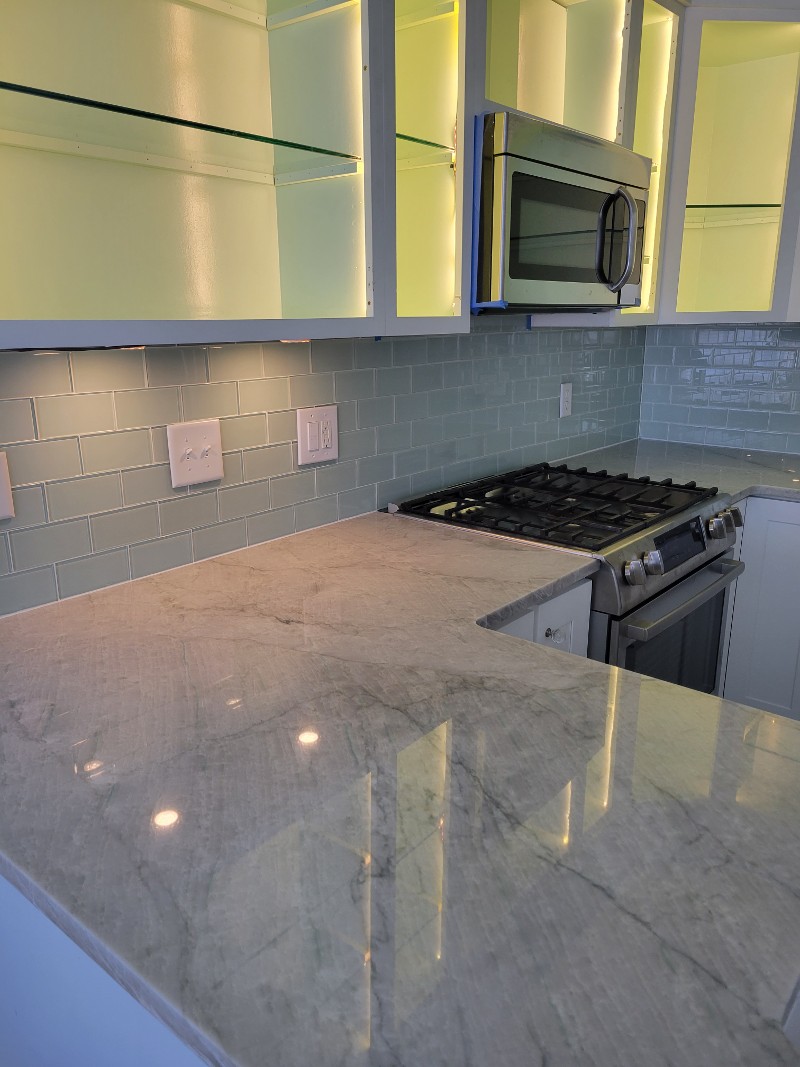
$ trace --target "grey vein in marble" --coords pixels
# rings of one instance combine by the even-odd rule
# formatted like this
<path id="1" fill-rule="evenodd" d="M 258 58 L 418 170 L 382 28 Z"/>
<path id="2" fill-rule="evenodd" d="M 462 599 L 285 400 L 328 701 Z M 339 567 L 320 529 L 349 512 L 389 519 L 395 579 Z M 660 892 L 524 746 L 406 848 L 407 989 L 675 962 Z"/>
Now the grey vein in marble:
<path id="1" fill-rule="evenodd" d="M 211 1063 L 246 1067 L 349 1064 L 370 1067 L 713 1065 L 792 1064 L 800 1058 L 781 1032 L 780 1020 L 800 972 L 800 728 L 796 724 L 492 632 L 474 623 L 567 587 L 591 571 L 593 559 L 393 516 L 374 514 L 0 621 L 0 869 Z M 176 824 L 159 829 L 157 815 L 177 812 Z"/>

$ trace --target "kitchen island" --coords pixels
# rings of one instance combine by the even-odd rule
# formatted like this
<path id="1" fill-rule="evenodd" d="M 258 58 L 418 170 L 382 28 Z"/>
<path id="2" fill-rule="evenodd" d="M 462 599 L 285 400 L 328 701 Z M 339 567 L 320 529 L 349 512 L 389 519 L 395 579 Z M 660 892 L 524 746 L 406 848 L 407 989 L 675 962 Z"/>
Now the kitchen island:
<path id="1" fill-rule="evenodd" d="M 0 871 L 210 1063 L 230 1065 L 522 1065 L 763 1064 L 800 1062 L 780 1023 L 800 972 L 800 729 L 792 722 L 502 635 L 489 628 L 586 578 L 597 565 L 590 557 L 376 513 L 0 620 Z"/>

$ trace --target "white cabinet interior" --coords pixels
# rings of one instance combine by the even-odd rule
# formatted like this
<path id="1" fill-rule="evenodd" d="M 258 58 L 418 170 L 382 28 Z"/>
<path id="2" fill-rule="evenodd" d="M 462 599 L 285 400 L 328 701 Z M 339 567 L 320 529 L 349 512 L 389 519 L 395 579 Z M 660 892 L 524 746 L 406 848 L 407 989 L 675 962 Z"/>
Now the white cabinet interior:
<path id="1" fill-rule="evenodd" d="M 315 4 L 265 0 L 120 0 L 110 5 L 100 0 L 6 0 L 0 50 L 0 197 L 15 209 L 6 216 L 0 272 L 0 313 L 4 319 L 56 320 L 270 319 L 366 316 L 368 309 L 365 219 L 362 41 L 362 6 L 353 0 L 321 0 Z"/>
<path id="2" fill-rule="evenodd" d="M 635 120 L 632 147 L 634 151 L 651 159 L 652 168 L 643 246 L 642 281 L 642 303 L 639 309 L 626 309 L 623 314 L 651 313 L 655 306 L 669 147 L 679 25 L 678 14 L 654 0 L 644 0 L 639 54 L 635 109 Z"/>
<path id="3" fill-rule="evenodd" d="M 591 580 L 585 579 L 573 588 L 539 605 L 533 610 L 498 628 L 498 632 L 522 638 L 536 643 L 549 645 L 560 650 L 585 657 L 587 653 L 591 594 Z"/>
<path id="4" fill-rule="evenodd" d="M 746 568 L 736 586 L 723 692 L 724 697 L 768 711 L 800 719 L 800 570 L 796 562 L 798 540 L 800 536 L 800 502 L 755 498 L 748 499 L 740 554 Z"/>
<path id="5" fill-rule="evenodd" d="M 461 312 L 460 292 L 461 202 L 456 165 L 456 150 L 461 141 L 459 126 L 460 69 L 459 40 L 459 5 L 453 0 L 395 0 L 396 115 L 396 212 L 397 316 L 452 316 Z"/>
<path id="6" fill-rule="evenodd" d="M 621 130 L 620 87 L 627 43 L 625 0 L 488 0 L 486 95 L 487 99 L 613 141 Z"/>
<path id="7" fill-rule="evenodd" d="M 712 312 L 767 311 L 773 308 L 773 294 L 795 114 L 800 54 L 800 24 L 793 22 L 755 22 L 707 19 L 702 27 L 677 299 L 677 312 Z"/>

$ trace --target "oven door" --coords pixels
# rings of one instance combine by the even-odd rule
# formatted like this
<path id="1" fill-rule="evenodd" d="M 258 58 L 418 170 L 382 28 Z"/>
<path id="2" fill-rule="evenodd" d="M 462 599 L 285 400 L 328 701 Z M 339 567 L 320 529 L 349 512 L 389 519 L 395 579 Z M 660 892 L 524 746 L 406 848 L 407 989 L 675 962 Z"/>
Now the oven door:
<path id="1" fill-rule="evenodd" d="M 579 306 L 630 306 L 638 303 L 641 293 L 642 248 L 647 194 L 615 183 L 502 154 L 495 159 L 495 191 L 502 191 L 502 203 L 494 208 L 502 215 L 494 220 L 495 250 L 495 269 L 502 280 L 501 299 L 510 305 Z"/>
<path id="2" fill-rule="evenodd" d="M 708 693 L 718 692 L 723 631 L 730 586 L 744 570 L 744 564 L 731 558 L 721 557 L 695 572 L 651 601 L 618 620 L 611 618 L 609 632 L 609 662 L 632 671 Z"/>

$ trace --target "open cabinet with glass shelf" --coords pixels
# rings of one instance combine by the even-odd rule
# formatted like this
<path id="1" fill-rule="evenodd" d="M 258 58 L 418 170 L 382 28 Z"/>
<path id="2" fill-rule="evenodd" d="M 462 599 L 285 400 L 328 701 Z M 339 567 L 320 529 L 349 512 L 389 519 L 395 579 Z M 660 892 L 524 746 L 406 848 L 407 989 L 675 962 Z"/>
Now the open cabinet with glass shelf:
<path id="1" fill-rule="evenodd" d="M 795 119 L 800 63 L 800 23 L 707 20 L 702 27 L 677 294 L 677 312 L 729 312 L 772 311 L 787 178 Z"/>
<path id="2" fill-rule="evenodd" d="M 365 20 L 359 0 L 236 0 L 123 0 L 110 6 L 98 0 L 8 0 L 0 46 L 0 187 L 3 203 L 16 206 L 6 214 L 0 284 L 0 313 L 6 333 L 24 321 L 61 320 L 67 338 L 70 321 L 119 322 L 129 328 L 98 330 L 94 343 L 133 343 L 143 332 L 132 324 L 161 321 L 226 322 L 253 320 L 369 319 L 372 309 L 368 264 L 370 191 L 365 182 Z"/>
<path id="3" fill-rule="evenodd" d="M 405 320 L 411 317 L 452 319 L 460 315 L 462 201 L 458 155 L 461 93 L 460 18 L 458 0 L 395 0 L 396 220 L 397 317 Z"/>

